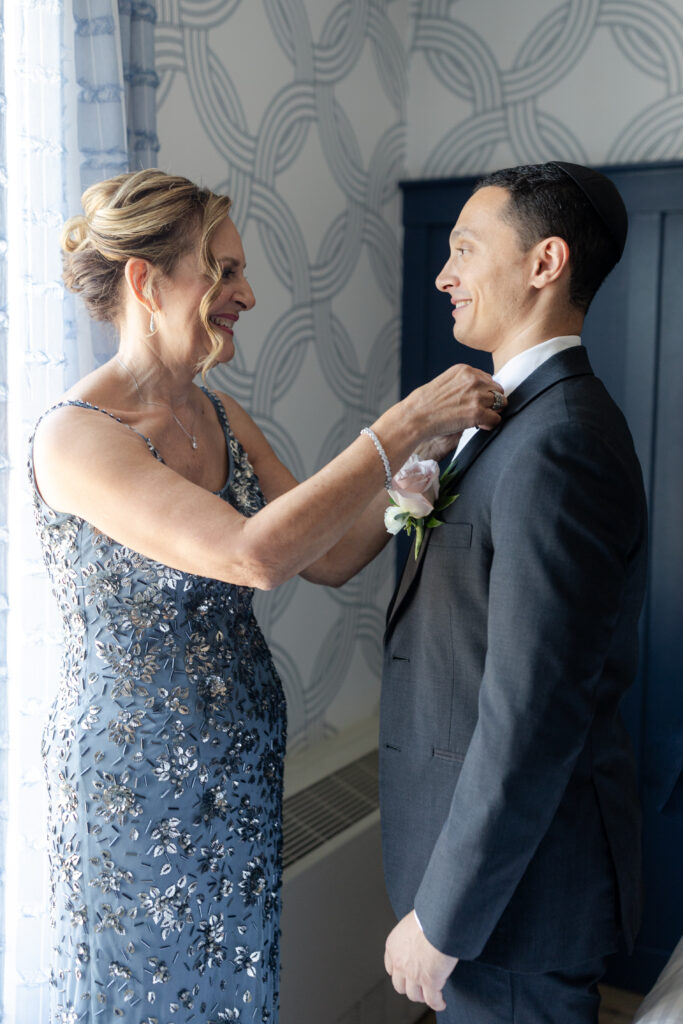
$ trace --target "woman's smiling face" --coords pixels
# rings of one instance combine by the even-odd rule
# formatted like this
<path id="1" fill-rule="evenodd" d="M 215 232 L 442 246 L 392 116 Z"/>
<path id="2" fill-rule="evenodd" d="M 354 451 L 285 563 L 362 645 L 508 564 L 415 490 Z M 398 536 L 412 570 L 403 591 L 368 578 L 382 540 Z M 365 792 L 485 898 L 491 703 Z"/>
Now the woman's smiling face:
<path id="1" fill-rule="evenodd" d="M 216 357 L 216 362 L 228 362 L 234 355 L 234 329 L 240 314 L 253 308 L 256 299 L 245 274 L 246 264 L 239 232 L 230 218 L 226 217 L 213 232 L 210 243 L 210 249 L 222 272 L 222 282 L 219 292 L 213 300 L 209 312 L 209 321 L 223 339 L 223 347 Z M 210 352 L 211 342 L 198 314 L 201 302 L 212 283 L 203 266 L 198 243 L 192 250 L 180 258 L 172 275 L 161 284 L 161 321 L 177 339 L 183 339 L 193 359 L 198 363 Z"/>

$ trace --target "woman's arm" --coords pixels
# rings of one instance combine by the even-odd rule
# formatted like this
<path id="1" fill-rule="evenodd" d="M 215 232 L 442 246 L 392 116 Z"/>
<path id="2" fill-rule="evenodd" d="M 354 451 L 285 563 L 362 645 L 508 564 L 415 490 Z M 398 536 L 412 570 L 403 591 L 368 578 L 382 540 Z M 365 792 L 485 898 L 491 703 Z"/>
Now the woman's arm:
<path id="1" fill-rule="evenodd" d="M 385 471 L 370 438 L 359 437 L 324 468 L 303 483 L 285 489 L 252 518 L 245 518 L 220 499 L 152 458 L 143 440 L 119 423 L 84 408 L 70 406 L 55 411 L 43 420 L 36 434 L 34 453 L 35 476 L 44 500 L 55 509 L 77 515 L 127 547 L 180 570 L 262 589 L 272 588 L 312 565 L 334 546 L 382 491 Z M 459 366 L 450 369 L 385 412 L 372 426 L 384 445 L 391 467 L 398 468 L 417 445 L 435 434 L 451 433 L 475 421 L 492 428 L 500 419 L 491 409 L 491 377 L 469 367 Z M 267 495 L 287 486 L 284 468 L 278 469 L 263 443 L 245 438 L 247 449 Z"/>
<path id="2" fill-rule="evenodd" d="M 353 577 L 378 555 L 391 538 L 384 525 L 384 511 L 389 503 L 386 490 L 382 488 L 381 492 L 376 495 L 353 525 L 335 545 L 319 559 L 302 571 L 301 576 L 310 582 L 335 587 L 341 586 Z"/>
<path id="3" fill-rule="evenodd" d="M 341 586 L 369 563 L 384 547 L 390 538 L 384 525 L 384 511 L 389 501 L 383 482 L 367 506 L 338 542 L 320 558 L 302 570 L 299 574 L 309 582 L 331 586 Z M 225 407 L 233 431 L 244 448 L 257 475 L 265 497 L 270 502 L 298 485 L 297 479 L 280 461 L 260 429 L 245 410 L 230 396 L 217 392 Z"/>
<path id="4" fill-rule="evenodd" d="M 301 577 L 312 583 L 335 587 L 341 586 L 350 580 L 380 553 L 391 538 L 384 525 L 384 513 L 390 501 L 383 483 L 376 494 L 339 541 L 321 557 L 300 572 Z M 228 394 L 217 392 L 226 410 L 231 427 L 245 449 L 256 472 L 266 499 L 270 501 L 296 486 L 299 482 L 280 461 L 260 429 L 246 411 Z M 456 447 L 461 435 L 459 431 L 454 434 L 429 438 L 414 449 L 420 458 L 439 461 Z M 393 466 L 394 474 L 401 466 Z"/>
<path id="5" fill-rule="evenodd" d="M 391 538 L 384 523 L 384 513 L 390 501 L 384 486 L 340 541 L 321 558 L 302 572 L 301 576 L 311 582 L 331 586 L 341 586 L 354 576 L 379 554 Z M 433 438 L 417 447 L 414 452 L 422 459 L 432 459 L 439 461 L 456 447 L 460 437 L 459 433 Z M 394 473 L 401 468 L 394 466 Z"/>

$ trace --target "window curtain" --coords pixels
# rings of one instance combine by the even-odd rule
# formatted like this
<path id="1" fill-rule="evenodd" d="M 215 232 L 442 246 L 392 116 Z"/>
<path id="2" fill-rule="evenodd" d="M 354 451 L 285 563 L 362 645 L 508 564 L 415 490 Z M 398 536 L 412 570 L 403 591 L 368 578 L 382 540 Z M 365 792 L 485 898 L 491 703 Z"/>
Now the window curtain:
<path id="1" fill-rule="evenodd" d="M 6 842 L 8 809 L 7 798 L 8 727 L 7 716 L 7 680 L 8 544 L 8 507 L 9 483 L 7 393 L 7 228 L 6 224 L 7 204 L 7 174 L 5 152 L 6 122 L 6 96 L 4 88 L 4 55 L 2 43 L 5 34 L 4 10 L 0 7 L 0 851 L 4 850 Z M 6 882 L 4 864 L 0 861 L 0 925 L 4 918 Z M 0 979 L 4 970 L 5 946 L 5 936 L 0 933 Z M 0 1019 L 2 1016 L 2 1001 L 0 992 Z"/>
<path id="2" fill-rule="evenodd" d="M 48 1020 L 47 999 L 51 937 L 47 919 L 49 902 L 45 794 L 40 753 L 40 734 L 58 685 L 60 661 L 60 631 L 34 531 L 31 498 L 26 482 L 27 442 L 36 419 L 66 388 L 112 354 L 112 339 L 104 330 L 94 330 L 79 305 L 62 289 L 59 238 L 64 218 L 80 210 L 81 191 L 97 180 L 156 163 L 155 73 L 153 56 L 155 8 L 142 0 L 13 0 L 3 8 L 5 23 L 0 34 L 0 59 L 6 68 L 7 109 L 1 101 L 0 178 L 0 556 L 0 642 L 7 635 L 7 665 L 0 664 L 3 685 L 0 694 L 0 878 L 5 904 L 0 906 L 1 1021 L 7 1024 L 42 1024 Z"/>

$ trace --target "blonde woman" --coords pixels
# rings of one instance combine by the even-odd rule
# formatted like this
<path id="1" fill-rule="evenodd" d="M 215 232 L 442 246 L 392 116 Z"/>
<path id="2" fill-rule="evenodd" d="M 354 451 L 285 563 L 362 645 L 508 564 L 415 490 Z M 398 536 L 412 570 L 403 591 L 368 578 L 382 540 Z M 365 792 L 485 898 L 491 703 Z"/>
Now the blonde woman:
<path id="1" fill-rule="evenodd" d="M 420 444 L 437 455 L 453 447 L 453 436 L 469 425 L 496 426 L 500 417 L 490 409 L 497 386 L 486 373 L 456 366 L 385 412 L 327 467 L 298 485 L 247 413 L 229 396 L 194 385 L 195 375 L 233 357 L 238 319 L 255 305 L 239 234 L 229 216 L 230 200 L 181 178 L 150 170 L 121 176 L 91 187 L 83 196 L 84 213 L 66 224 L 63 243 L 66 286 L 81 295 L 92 317 L 114 323 L 120 340 L 116 356 L 72 388 L 38 423 L 31 454 L 36 514 L 47 565 L 64 620 L 64 668 L 43 742 L 49 792 L 54 961 L 52 1021 L 194 1023 L 277 1020 L 281 791 L 286 702 L 271 657 L 252 613 L 253 588 L 273 588 L 298 573 L 315 583 L 338 586 L 366 564 L 387 541 L 383 520 L 388 478 Z"/>

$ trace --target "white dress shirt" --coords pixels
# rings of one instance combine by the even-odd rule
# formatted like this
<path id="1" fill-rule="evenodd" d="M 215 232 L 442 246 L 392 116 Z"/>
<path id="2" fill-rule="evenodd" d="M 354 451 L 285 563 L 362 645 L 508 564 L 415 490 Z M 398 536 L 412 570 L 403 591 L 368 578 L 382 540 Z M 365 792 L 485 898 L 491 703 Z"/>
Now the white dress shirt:
<path id="1" fill-rule="evenodd" d="M 493 379 L 501 385 L 507 397 L 535 370 L 548 359 L 562 350 L 582 344 L 579 336 L 571 336 L 559 336 L 538 344 L 517 354 L 506 363 L 493 375 Z M 479 427 L 470 427 L 463 432 L 453 458 L 457 457 L 468 442 L 478 431 Z"/>
<path id="2" fill-rule="evenodd" d="M 635 1024 L 674 1024 L 683 1020 L 683 938 L 681 938 L 650 992 L 646 996 L 633 1019 Z"/>

